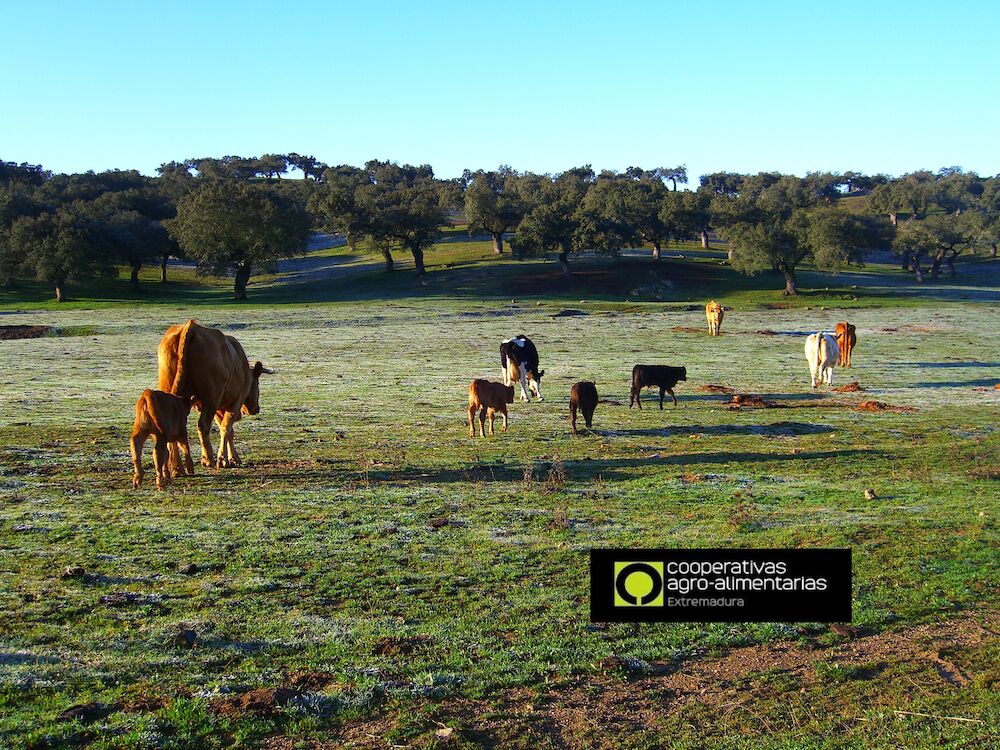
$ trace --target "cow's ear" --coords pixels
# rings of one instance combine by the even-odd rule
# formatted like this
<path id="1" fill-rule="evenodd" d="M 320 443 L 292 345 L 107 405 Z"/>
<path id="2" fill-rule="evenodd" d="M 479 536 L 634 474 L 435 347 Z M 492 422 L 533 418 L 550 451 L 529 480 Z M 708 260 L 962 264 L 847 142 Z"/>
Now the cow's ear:
<path id="1" fill-rule="evenodd" d="M 271 368 L 264 366 L 262 362 L 256 361 L 252 369 L 255 377 L 259 377 L 261 374 L 274 374 L 275 370 Z"/>
<path id="2" fill-rule="evenodd" d="M 540 370 L 538 374 L 538 377 L 540 378 L 545 375 L 545 370 Z"/>

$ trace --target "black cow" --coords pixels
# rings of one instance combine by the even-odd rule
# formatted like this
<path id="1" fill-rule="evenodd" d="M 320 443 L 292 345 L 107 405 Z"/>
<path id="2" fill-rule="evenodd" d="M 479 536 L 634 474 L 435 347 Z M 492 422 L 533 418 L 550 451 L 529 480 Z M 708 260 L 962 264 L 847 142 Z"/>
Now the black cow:
<path id="1" fill-rule="evenodd" d="M 527 385 L 529 382 L 532 390 L 539 401 L 544 400 L 540 391 L 540 381 L 545 371 L 539 369 L 539 360 L 538 353 L 532 341 L 523 335 L 519 335 L 503 341 L 500 347 L 500 358 L 504 385 L 510 386 L 519 381 L 521 386 L 522 400 L 529 401 Z"/>
<path id="2" fill-rule="evenodd" d="M 686 368 L 658 365 L 635 365 L 632 372 L 632 383 L 629 407 L 631 408 L 634 401 L 641 410 L 641 403 L 640 396 L 642 388 L 649 387 L 658 387 L 660 392 L 659 406 L 662 411 L 663 405 L 664 393 L 668 392 L 672 396 L 674 405 L 677 406 L 677 400 L 672 388 L 680 381 L 686 381 Z"/>

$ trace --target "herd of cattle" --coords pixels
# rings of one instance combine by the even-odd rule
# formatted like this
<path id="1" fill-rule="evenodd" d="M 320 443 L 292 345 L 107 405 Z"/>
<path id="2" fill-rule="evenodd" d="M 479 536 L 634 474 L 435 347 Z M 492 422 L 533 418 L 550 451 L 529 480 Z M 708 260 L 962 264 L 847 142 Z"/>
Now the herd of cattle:
<path id="1" fill-rule="evenodd" d="M 251 365 L 239 341 L 219 330 L 203 327 L 192 320 L 168 329 L 158 346 L 158 390 L 146 389 L 136 403 L 130 446 L 134 470 L 133 486 L 138 489 L 144 476 L 141 461 L 143 446 L 151 435 L 154 439 L 154 466 L 157 488 L 164 488 L 172 476 L 194 473 L 186 427 L 191 408 L 199 410 L 198 429 L 201 446 L 201 463 L 207 467 L 234 467 L 242 464 L 235 448 L 234 424 L 243 416 L 259 413 L 259 377 L 274 372 L 258 361 Z M 529 401 L 529 390 L 542 402 L 541 381 L 545 371 L 539 368 L 539 353 L 530 338 L 520 335 L 502 341 L 500 352 L 502 382 L 475 378 L 468 387 L 468 420 L 470 437 L 475 437 L 475 421 L 478 412 L 479 434 L 485 438 L 487 418 L 491 436 L 496 414 L 502 415 L 502 431 L 507 432 L 507 405 L 514 403 L 515 385 L 519 385 L 523 401 Z M 856 340 L 856 327 L 846 322 L 838 323 L 834 333 L 818 332 L 806 337 L 805 352 L 810 369 L 812 387 L 832 383 L 834 366 L 851 367 L 851 356 Z M 686 367 L 635 364 L 632 373 L 629 407 L 642 408 L 640 397 L 643 388 L 658 387 L 660 410 L 667 392 L 678 405 L 673 388 L 687 377 Z M 576 435 L 578 411 L 590 429 L 599 398 L 595 383 L 581 380 L 572 386 L 570 396 L 570 421 L 572 432 Z M 726 308 L 713 301 L 705 305 L 710 335 L 718 337 Z M 212 449 L 211 430 L 213 420 L 218 426 L 221 441 L 217 456 Z"/>

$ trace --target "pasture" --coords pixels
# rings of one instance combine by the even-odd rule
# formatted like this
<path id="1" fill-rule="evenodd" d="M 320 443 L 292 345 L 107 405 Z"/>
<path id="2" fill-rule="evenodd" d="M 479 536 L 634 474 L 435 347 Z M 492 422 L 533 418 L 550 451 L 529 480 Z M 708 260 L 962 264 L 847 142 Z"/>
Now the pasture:
<path id="1" fill-rule="evenodd" d="M 198 297 L 198 304 L 98 305 L 4 313 L 1 323 L 53 326 L 47 337 L 0 342 L 0 745 L 19 749 L 79 745 L 97 748 L 328 747 L 984 747 L 999 740 L 1000 618 L 997 611 L 1000 366 L 993 305 L 917 298 L 810 301 L 808 295 L 788 309 L 765 309 L 766 295 L 744 289 L 716 339 L 708 336 L 703 308 L 680 301 L 501 299 L 417 295 L 309 304 L 233 305 Z M 587 550 L 612 546 L 853 547 L 855 635 L 817 625 L 607 625 L 588 621 Z M 261 413 L 236 425 L 243 469 L 217 471 L 201 468 L 158 493 L 151 482 L 133 492 L 127 444 L 134 400 L 156 381 L 156 345 L 167 325 L 192 317 L 238 336 L 249 356 L 277 368 L 261 381 Z M 529 334 L 540 350 L 545 402 L 513 403 L 509 433 L 470 440 L 465 415 L 467 383 L 475 377 L 499 378 L 498 342 L 516 332 Z M 858 327 L 853 370 L 836 370 L 835 387 L 857 380 L 863 392 L 812 390 L 802 347 L 804 335 L 847 318 Z M 627 409 L 630 371 L 634 363 L 686 365 L 689 379 L 676 388 L 680 406 L 659 411 L 649 390 L 642 411 Z M 581 379 L 595 380 L 601 399 L 591 432 L 569 434 L 568 389 Z M 733 393 L 761 395 L 767 407 L 726 407 Z M 885 411 L 858 410 L 863 399 L 888 404 Z"/>

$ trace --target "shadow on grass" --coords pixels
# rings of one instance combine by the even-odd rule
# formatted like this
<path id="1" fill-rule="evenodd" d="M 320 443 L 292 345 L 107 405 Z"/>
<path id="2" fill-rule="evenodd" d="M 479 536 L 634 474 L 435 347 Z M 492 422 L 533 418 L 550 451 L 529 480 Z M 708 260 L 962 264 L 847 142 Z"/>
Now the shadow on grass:
<path id="1" fill-rule="evenodd" d="M 731 424 L 704 426 L 690 425 L 674 427 L 635 429 L 600 431 L 595 429 L 595 434 L 611 437 L 633 436 L 657 436 L 666 437 L 695 434 L 708 435 L 750 435 L 785 436 L 815 434 L 825 434 L 834 432 L 835 428 L 825 425 L 797 422 L 778 422 L 764 425 L 737 425 Z"/>
<path id="2" fill-rule="evenodd" d="M 838 460 L 852 457 L 885 455 L 884 451 L 869 449 L 844 449 L 793 453 L 728 452 L 677 454 L 660 457 L 564 461 L 562 466 L 568 481 L 589 481 L 600 477 L 605 480 L 635 478 L 630 470 L 638 468 L 648 469 L 652 466 L 684 466 L 705 464 L 716 465 L 797 461 Z M 365 476 L 369 481 L 382 483 L 405 482 L 455 483 L 460 482 L 508 482 L 522 480 L 525 474 L 525 464 L 496 463 L 475 465 L 464 469 L 413 466 L 399 469 L 379 469 L 368 472 Z M 533 477 L 538 482 L 544 482 L 546 475 L 544 465 Z M 660 431 L 653 430 L 647 434 L 662 435 Z M 706 432 L 715 428 L 705 428 Z"/>
<path id="3" fill-rule="evenodd" d="M 942 388 L 951 387 L 955 388 L 968 387 L 991 387 L 1000 384 L 1000 379 L 996 378 L 985 378 L 976 380 L 956 381 L 922 382 L 914 383 L 914 387 L 925 388 Z"/>

